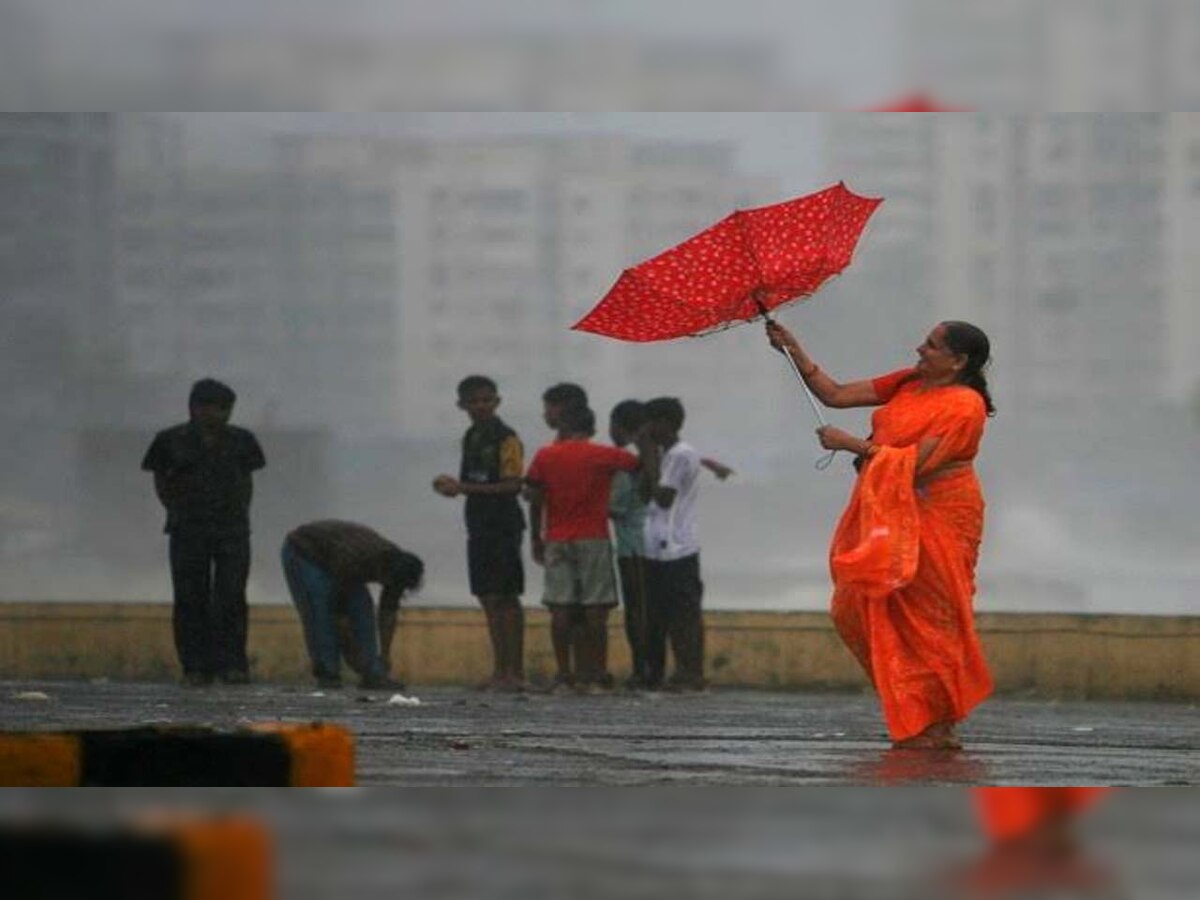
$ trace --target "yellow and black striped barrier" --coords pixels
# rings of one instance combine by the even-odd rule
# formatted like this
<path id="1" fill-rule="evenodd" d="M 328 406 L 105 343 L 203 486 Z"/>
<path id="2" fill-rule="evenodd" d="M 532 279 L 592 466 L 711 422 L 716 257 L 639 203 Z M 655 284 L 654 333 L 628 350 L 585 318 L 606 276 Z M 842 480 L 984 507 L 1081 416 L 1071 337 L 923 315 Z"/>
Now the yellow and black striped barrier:
<path id="1" fill-rule="evenodd" d="M 242 814 L 210 818 L 169 818 L 110 828 L 34 823 L 0 825 L 0 876 L 5 897 L 51 900 L 85 897 L 89 900 L 268 900 L 274 896 L 274 856 L 272 836 L 262 823 Z"/>
<path id="2" fill-rule="evenodd" d="M 348 730 L 340 726 L 321 723 L 302 724 L 264 723 L 233 731 L 186 727 L 160 727 L 72 732 L 0 733 L 0 787 L 125 786 L 250 786 L 341 787 L 354 785 L 354 741 Z"/>

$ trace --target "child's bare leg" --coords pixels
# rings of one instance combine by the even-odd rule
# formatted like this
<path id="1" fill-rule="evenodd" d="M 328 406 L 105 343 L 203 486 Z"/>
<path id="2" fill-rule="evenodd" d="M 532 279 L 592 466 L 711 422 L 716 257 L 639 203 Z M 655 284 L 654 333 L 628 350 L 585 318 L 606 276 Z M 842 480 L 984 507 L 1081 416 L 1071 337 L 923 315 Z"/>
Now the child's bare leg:
<path id="1" fill-rule="evenodd" d="M 504 669 L 505 649 L 502 598 L 495 595 L 482 595 L 478 599 L 485 612 L 493 659 L 493 671 L 490 679 L 482 687 L 486 688 L 498 684 L 504 676 Z"/>
<path id="2" fill-rule="evenodd" d="M 556 607 L 551 610 L 551 635 L 557 668 L 559 682 L 569 683 L 572 681 L 572 674 L 571 655 L 574 626 L 573 610 L 569 608 Z"/>
<path id="3" fill-rule="evenodd" d="M 525 681 L 523 657 L 524 619 L 524 612 L 518 597 L 503 597 L 500 604 L 500 615 L 503 650 L 500 675 L 506 686 L 521 686 Z"/>
<path id="4" fill-rule="evenodd" d="M 588 651 L 586 680 L 594 684 L 606 685 L 608 680 L 607 661 L 607 640 L 608 636 L 607 621 L 609 613 L 608 608 L 590 608 L 585 611 L 586 631 L 587 639 L 586 644 Z"/>
<path id="5" fill-rule="evenodd" d="M 577 678 L 586 679 L 589 663 L 589 654 L 587 630 L 587 624 L 583 609 L 579 607 L 572 607 L 570 611 L 570 649 L 573 661 L 573 670 Z"/>

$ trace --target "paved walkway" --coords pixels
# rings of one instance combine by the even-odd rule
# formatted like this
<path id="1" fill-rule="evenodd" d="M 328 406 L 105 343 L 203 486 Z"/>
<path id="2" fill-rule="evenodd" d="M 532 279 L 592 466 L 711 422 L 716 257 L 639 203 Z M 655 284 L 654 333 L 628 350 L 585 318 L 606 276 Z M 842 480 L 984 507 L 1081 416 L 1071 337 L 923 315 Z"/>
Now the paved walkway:
<path id="1" fill-rule="evenodd" d="M 263 719 L 330 720 L 348 724 L 358 736 L 359 781 L 364 785 L 455 786 L 460 790 L 318 791 L 174 790 L 0 791 L 0 823 L 37 817 L 106 822 L 155 808 L 252 810 L 269 824 L 277 839 L 280 897 L 297 900 L 347 896 L 369 900 L 403 896 L 473 898 L 541 897 L 634 898 L 930 898 L 944 896 L 932 886 L 977 867 L 987 854 L 968 792 L 927 787 L 975 783 L 1190 784 L 1200 781 L 1200 736 L 1196 709 L 1182 705 L 1096 704 L 994 700 L 981 709 L 964 732 L 970 750 L 941 760 L 888 753 L 873 699 L 864 696 L 717 692 L 702 696 L 618 695 L 609 697 L 487 696 L 454 689 L 414 690 L 420 706 L 386 705 L 387 696 L 258 685 L 193 690 L 169 684 L 0 683 L 0 727 L 7 729 L 94 728 L 153 723 L 232 725 Z M 1098 891 L 1069 895 L 1147 900 L 1192 898 L 1199 878 L 1200 812 L 1195 789 L 1114 793 L 1080 825 L 1086 859 L 1108 877 Z M 885 785 L 898 789 L 778 790 L 783 785 Z M 582 786 L 574 791 L 472 789 L 499 786 Z M 49 699 L 15 699 L 33 690 Z M 721 786 L 716 790 L 678 790 L 687 786 Z"/>
<path id="2" fill-rule="evenodd" d="M 349 726 L 358 738 L 358 776 L 363 785 L 753 785 L 1042 784 L 1184 785 L 1200 784 L 1200 716 L 1194 706 L 1165 704 L 1057 703 L 996 699 L 982 707 L 962 731 L 968 751 L 946 756 L 890 752 L 873 697 L 858 695 L 716 691 L 704 695 L 620 694 L 600 697 L 483 695 L 456 689 L 412 689 L 420 706 L 389 705 L 387 694 L 365 694 L 354 689 L 326 692 L 271 685 L 190 689 L 168 684 L 0 682 L 0 727 L 9 730 L 110 727 L 156 723 L 229 725 L 267 719 L 335 721 Z M 44 693 L 49 699 L 16 699 L 30 690 Z"/>

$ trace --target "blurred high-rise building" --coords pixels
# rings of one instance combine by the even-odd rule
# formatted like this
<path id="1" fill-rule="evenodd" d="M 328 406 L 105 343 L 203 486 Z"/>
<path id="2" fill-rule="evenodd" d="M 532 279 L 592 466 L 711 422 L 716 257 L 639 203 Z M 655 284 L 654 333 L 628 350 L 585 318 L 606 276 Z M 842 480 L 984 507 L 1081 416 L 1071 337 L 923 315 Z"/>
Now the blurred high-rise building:
<path id="1" fill-rule="evenodd" d="M 926 307 L 933 317 L 973 319 L 994 334 L 997 350 L 996 384 L 1006 403 L 1024 417 L 1079 425 L 1118 415 L 1121 409 L 1185 402 L 1200 382 L 1200 336 L 1193 298 L 1198 282 L 1187 244 L 1200 210 L 1196 181 L 1200 158 L 1195 115 L 1150 113 L 1095 115 L 858 114 L 833 117 L 830 162 L 866 189 L 889 198 L 875 225 L 876 248 L 858 273 L 882 295 L 901 287 L 906 302 Z"/>
<path id="2" fill-rule="evenodd" d="M 61 428 L 89 401 L 88 389 L 96 375 L 122 363 L 110 327 L 114 312 L 112 252 L 115 194 L 113 171 L 115 116 L 107 113 L 7 113 L 0 116 L 0 312 L 4 345 L 0 367 L 9 398 L 1 415 L 21 431 L 42 426 Z"/>
<path id="3" fill-rule="evenodd" d="M 500 378 L 505 394 L 532 410 L 547 384 L 575 380 L 593 389 L 599 404 L 660 393 L 696 398 L 694 425 L 728 438 L 715 423 L 732 414 L 758 433 L 773 434 L 779 423 L 769 403 L 746 403 L 745 385 L 753 385 L 755 399 L 780 388 L 779 366 L 761 386 L 763 354 L 735 349 L 734 338 L 722 337 L 722 378 L 713 383 L 713 358 L 703 343 L 634 347 L 568 330 L 614 283 L 622 269 L 674 244 L 733 210 L 777 199 L 769 180 L 739 174 L 731 146 L 717 142 L 683 143 L 600 136 L 564 137 L 424 138 L 336 133 L 279 135 L 254 166 L 218 167 L 188 158 L 179 122 L 157 115 L 121 116 L 118 130 L 115 329 L 128 368 L 127 393 L 137 398 L 124 417 L 143 426 L 182 414 L 181 392 L 192 379 L 208 375 L 227 379 L 240 392 L 239 418 L 262 427 L 322 428 L 344 437 L 442 438 L 462 425 L 453 403 L 456 382 L 480 370 Z"/>
<path id="4" fill-rule="evenodd" d="M 359 111 L 613 110 L 732 110 L 803 109 L 804 103 L 781 77 L 781 53 L 761 41 L 741 39 L 668 39 L 612 33 L 546 35 L 535 32 L 440 31 L 426 36 L 383 26 L 374 30 L 320 27 L 306 29 L 203 28 L 162 37 L 179 51 L 175 58 L 187 61 L 190 91 L 200 98 L 238 98 L 240 109 L 315 109 Z"/>
<path id="5" fill-rule="evenodd" d="M 830 172 L 860 194 L 885 198 L 885 203 L 869 225 L 869 252 L 859 253 L 852 270 L 856 291 L 877 299 L 883 314 L 854 320 L 854 364 L 884 366 L 914 344 L 936 311 L 936 276 L 932 265 L 940 227 L 938 217 L 939 156 L 936 151 L 937 133 L 932 116 L 900 114 L 832 114 L 827 121 L 827 152 Z M 831 359 L 826 363 L 845 375 L 858 374 L 847 370 L 850 361 L 840 362 Z"/>
<path id="6" fill-rule="evenodd" d="M 184 415 L 183 392 L 191 380 L 208 375 L 229 381 L 241 395 L 238 416 L 261 427 L 281 426 L 351 432 L 390 431 L 393 418 L 387 387 L 392 361 L 396 290 L 394 216 L 391 186 L 365 183 L 351 172 L 297 178 L 285 165 L 232 166 L 188 164 L 179 123 L 153 116 L 126 116 L 122 118 L 116 259 L 121 333 L 139 407 L 128 416 L 143 425 Z"/>
<path id="7" fill-rule="evenodd" d="M 0 464 L 8 475 L 0 492 L 0 559 L 49 547 L 77 528 L 72 506 L 78 494 L 76 432 L 80 420 L 95 411 L 114 416 L 117 404 L 104 390 L 105 379 L 124 364 L 112 325 L 115 315 L 113 259 L 115 192 L 113 173 L 115 116 L 105 113 L 7 113 L 0 116 L 0 377 L 6 400 L 0 410 Z"/>
<path id="8" fill-rule="evenodd" d="M 698 345 L 636 348 L 568 331 L 603 295 L 624 268 L 675 243 L 736 208 L 767 200 L 770 185 L 738 174 L 730 148 L 716 143 L 646 142 L 600 136 L 575 138 L 531 137 L 426 140 L 326 136 L 290 136 L 281 142 L 293 175 L 351 171 L 395 190 L 398 276 L 395 366 L 390 384 L 396 395 L 397 431 L 411 438 L 443 436 L 461 426 L 461 415 L 453 406 L 455 384 L 467 374 L 481 370 L 501 380 L 504 395 L 535 409 L 542 390 L 551 383 L 569 379 L 589 386 L 600 402 L 665 393 L 707 397 L 699 421 L 738 410 L 744 418 L 759 409 L 764 429 L 777 425 L 769 404 L 749 406 L 735 395 L 761 361 L 731 352 L 723 358 L 723 378 L 714 385 L 712 356 Z"/>
<path id="9" fill-rule="evenodd" d="M 1200 109 L 1200 7 L 1189 0 L 1149 0 L 1137 4 L 1066 0 L 1050 3 L 1033 0 L 1008 0 L 1002 4 L 977 0 L 908 0 L 902 19 L 905 78 L 951 103 L 976 109 L 998 111 L 1119 111 Z"/>
<path id="10" fill-rule="evenodd" d="M 1166 290 L 1167 362 L 1166 387 L 1169 397 L 1175 401 L 1190 403 L 1194 414 L 1200 418 L 1200 255 L 1196 251 L 1196 235 L 1200 233 L 1200 114 L 1173 114 L 1167 117 L 1166 172 L 1162 213 L 1166 236 L 1164 263 L 1167 273 Z"/>

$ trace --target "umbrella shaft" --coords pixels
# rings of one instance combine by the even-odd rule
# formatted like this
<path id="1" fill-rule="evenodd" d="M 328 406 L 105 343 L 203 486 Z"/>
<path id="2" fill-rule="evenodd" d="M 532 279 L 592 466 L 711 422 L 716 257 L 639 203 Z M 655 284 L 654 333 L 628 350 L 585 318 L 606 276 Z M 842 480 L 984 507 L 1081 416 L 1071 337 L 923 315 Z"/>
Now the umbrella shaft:
<path id="1" fill-rule="evenodd" d="M 812 409 L 821 427 L 825 427 L 828 423 L 825 419 L 817 401 L 807 384 L 801 373 L 797 364 L 791 354 L 785 351 L 783 353 L 796 377 L 802 387 Z"/>

